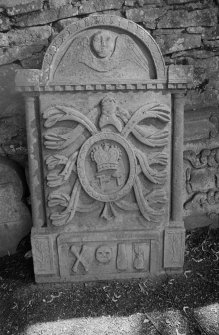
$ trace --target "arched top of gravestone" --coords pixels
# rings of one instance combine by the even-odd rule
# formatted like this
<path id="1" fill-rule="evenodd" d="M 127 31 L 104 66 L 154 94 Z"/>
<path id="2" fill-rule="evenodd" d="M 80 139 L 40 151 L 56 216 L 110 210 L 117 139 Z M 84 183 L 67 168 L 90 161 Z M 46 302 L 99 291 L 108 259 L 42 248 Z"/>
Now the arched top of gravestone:
<path id="1" fill-rule="evenodd" d="M 66 27 L 53 41 L 46 52 L 43 63 L 42 74 L 42 83 L 47 84 L 74 84 L 78 85 L 87 84 L 117 83 L 148 82 L 153 81 L 162 82 L 166 80 L 165 64 L 160 50 L 157 44 L 148 32 L 135 23 L 126 19 L 115 16 L 103 15 L 93 16 L 80 20 L 73 24 Z"/>

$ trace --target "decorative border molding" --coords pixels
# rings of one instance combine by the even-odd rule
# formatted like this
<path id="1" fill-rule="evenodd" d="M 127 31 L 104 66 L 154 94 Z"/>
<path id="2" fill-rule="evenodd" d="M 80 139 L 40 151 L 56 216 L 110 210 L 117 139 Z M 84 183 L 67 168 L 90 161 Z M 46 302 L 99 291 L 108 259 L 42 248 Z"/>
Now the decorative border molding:
<path id="1" fill-rule="evenodd" d="M 166 89 L 173 90 L 184 90 L 192 88 L 191 84 L 183 83 L 168 84 L 166 83 L 129 83 L 123 84 L 115 83 L 113 84 L 96 84 L 74 85 L 57 85 L 43 85 L 31 86 L 33 85 L 27 86 L 18 86 L 17 89 L 18 92 L 61 92 L 84 91 L 110 91 L 115 90 L 113 91 L 128 90 L 162 90 Z"/>

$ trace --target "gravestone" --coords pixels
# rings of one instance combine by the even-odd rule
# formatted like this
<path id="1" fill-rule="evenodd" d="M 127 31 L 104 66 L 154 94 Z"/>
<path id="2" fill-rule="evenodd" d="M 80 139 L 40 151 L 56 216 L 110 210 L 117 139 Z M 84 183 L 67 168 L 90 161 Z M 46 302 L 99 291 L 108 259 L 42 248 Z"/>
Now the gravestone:
<path id="1" fill-rule="evenodd" d="M 101 15 L 83 19 L 65 28 L 52 42 L 45 55 L 42 70 L 19 70 L 16 79 L 17 89 L 25 95 L 33 218 L 34 226 L 32 230 L 32 246 L 35 276 L 37 282 L 79 281 L 145 277 L 149 274 L 156 274 L 172 271 L 180 272 L 183 266 L 184 256 L 184 231 L 182 193 L 183 185 L 183 132 L 184 92 L 189 86 L 188 79 L 182 67 L 172 66 L 166 68 L 159 47 L 148 32 L 133 22 L 115 16 Z"/>

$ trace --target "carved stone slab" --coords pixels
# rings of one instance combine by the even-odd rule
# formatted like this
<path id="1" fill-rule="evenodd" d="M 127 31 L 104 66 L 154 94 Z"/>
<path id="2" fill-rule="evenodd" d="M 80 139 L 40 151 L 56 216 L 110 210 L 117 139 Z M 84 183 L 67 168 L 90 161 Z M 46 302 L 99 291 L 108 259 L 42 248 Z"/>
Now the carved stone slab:
<path id="1" fill-rule="evenodd" d="M 47 193 L 48 205 L 48 220 L 52 226 L 63 226 L 71 224 L 71 229 L 79 230 L 86 226 L 93 230 L 109 228 L 125 229 L 143 226 L 148 229 L 160 226 L 168 218 L 169 166 L 168 157 L 170 149 L 170 126 L 171 122 L 170 109 L 170 95 L 162 96 L 158 93 L 154 94 L 142 93 L 131 93 L 125 97 L 119 93 L 101 94 L 84 98 L 83 106 L 79 107 L 83 96 L 79 93 L 74 95 L 75 106 L 71 105 L 71 95 L 65 95 L 65 103 L 48 108 L 48 95 L 41 97 L 41 105 L 46 107 L 43 113 L 45 129 L 43 133 L 44 146 L 43 153 L 47 169 L 45 170 L 46 180 L 45 189 Z M 160 99 L 162 103 L 157 104 L 156 99 Z M 64 98 L 59 98 L 60 103 Z M 57 101 L 55 95 L 53 101 Z"/>
<path id="2" fill-rule="evenodd" d="M 45 55 L 42 71 L 32 71 L 19 73 L 16 80 L 19 90 L 23 91 L 26 98 L 28 139 L 30 158 L 30 174 L 33 178 L 31 191 L 32 195 L 34 219 L 34 228 L 32 232 L 32 242 L 34 266 L 37 281 L 77 281 L 103 279 L 144 277 L 150 273 L 160 273 L 171 267 L 180 271 L 183 265 L 183 227 L 182 188 L 183 166 L 183 91 L 188 85 L 183 67 L 177 70 L 173 67 L 167 71 L 159 47 L 146 31 L 131 21 L 117 17 L 104 15 L 88 17 L 69 26 L 53 40 Z M 176 248 L 180 248 L 180 253 L 175 253 Z"/>
<path id="3" fill-rule="evenodd" d="M 150 268 L 150 240 L 144 240 L 145 234 L 141 232 L 141 234 L 133 233 L 121 233 L 117 236 L 113 233 L 109 234 L 107 240 L 105 238 L 105 233 L 99 233 L 95 235 L 91 234 L 87 234 L 86 239 L 84 237 L 83 242 L 78 242 L 83 235 L 67 234 L 63 234 L 59 236 L 57 241 L 58 245 L 60 272 L 61 278 L 64 280 L 81 280 L 81 275 L 86 280 L 114 278 L 119 278 L 122 272 L 124 277 L 137 277 L 142 276 L 142 273 L 148 273 Z"/>

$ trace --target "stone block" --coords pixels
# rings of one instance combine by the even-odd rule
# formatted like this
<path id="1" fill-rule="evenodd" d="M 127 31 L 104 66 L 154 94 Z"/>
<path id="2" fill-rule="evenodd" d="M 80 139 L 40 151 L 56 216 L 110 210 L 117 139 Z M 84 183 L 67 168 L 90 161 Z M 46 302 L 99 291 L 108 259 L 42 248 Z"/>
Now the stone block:
<path id="1" fill-rule="evenodd" d="M 48 45 L 48 40 L 51 35 L 52 31 L 52 30 L 50 26 L 42 26 L 40 27 L 32 27 L 24 29 L 20 29 L 12 30 L 6 33 L 0 33 L 0 47 L 9 47 L 19 46 L 40 45 Z"/>
<path id="2" fill-rule="evenodd" d="M 83 15 L 83 14 L 87 14 L 97 12 L 108 10 L 120 9 L 122 7 L 124 0 L 92 0 L 90 1 L 86 1 L 81 4 L 78 9 L 78 14 Z"/>
<path id="3" fill-rule="evenodd" d="M 193 77 L 194 71 L 193 66 L 174 65 L 170 65 L 168 68 L 168 76 L 169 82 L 187 82 L 191 84 L 193 81 Z"/>
<path id="4" fill-rule="evenodd" d="M 67 18 L 78 15 L 78 7 L 74 7 L 70 5 L 68 6 L 64 6 L 57 8 L 47 9 L 40 12 L 34 12 L 29 14 L 25 14 L 21 16 L 18 16 L 14 18 L 14 26 L 21 27 L 26 27 L 33 26 L 42 25 L 56 21 L 62 19 Z"/>
<path id="5" fill-rule="evenodd" d="M 165 4 L 163 0 L 125 0 L 125 1 L 124 5 L 129 7 L 133 7 L 137 6 L 142 7 L 145 5 L 156 5 L 156 6 Z"/>
<path id="6" fill-rule="evenodd" d="M 156 27 L 156 23 L 158 19 L 167 13 L 167 9 L 165 8 L 164 8 L 144 7 L 143 8 L 139 8 L 127 9 L 125 11 L 127 19 L 131 20 L 135 22 L 143 22 L 145 23 L 145 27 L 149 29 L 155 29 Z"/>
<path id="7" fill-rule="evenodd" d="M 194 27 L 199 26 L 209 27 L 214 26 L 217 24 L 217 12 L 216 8 L 212 7 L 211 8 L 200 10 L 192 11 L 188 11 L 183 9 L 179 10 L 169 10 L 165 15 L 160 18 L 158 24 L 158 28 L 186 28 L 192 26 Z"/>
<path id="8" fill-rule="evenodd" d="M 36 11 L 43 9 L 43 0 L 1 0 L 0 3 L 0 7 L 3 7 L 5 10 L 8 16 L 13 16 Z"/>
<path id="9" fill-rule="evenodd" d="M 56 31 L 61 32 L 64 28 L 73 23 L 79 20 L 79 18 L 77 17 L 73 17 L 71 18 L 63 19 L 58 21 L 54 23 L 53 27 L 54 27 Z"/>
<path id="10" fill-rule="evenodd" d="M 24 177 L 19 166 L 10 160 L 1 158 L 0 167 L 0 235 L 0 256 L 2 256 L 16 252 L 17 245 L 23 237 L 29 233 L 32 225 L 30 213 L 26 205 L 22 202 L 22 198 L 24 193 Z"/>
<path id="11" fill-rule="evenodd" d="M 169 5 L 182 4 L 186 4 L 191 2 L 191 0 L 166 0 L 166 3 Z"/>
<path id="12" fill-rule="evenodd" d="M 217 55 L 214 52 L 202 49 L 192 50 L 194 49 L 190 50 L 181 51 L 177 53 L 172 54 L 172 56 L 171 56 L 173 59 L 182 57 L 187 58 L 199 59 L 201 59 L 199 60 L 212 58 Z"/>
<path id="13" fill-rule="evenodd" d="M 218 51 L 219 49 L 219 39 L 212 40 L 204 39 L 203 40 L 203 44 L 205 47 L 206 48 L 209 50 L 214 51 Z"/>
<path id="14" fill-rule="evenodd" d="M 17 60 L 25 59 L 31 57 L 33 54 L 41 52 L 44 47 L 48 45 L 48 40 L 52 33 L 51 27 L 47 26 L 41 27 L 33 27 L 25 29 L 15 30 L 10 31 L 4 34 L 2 32 L 0 35 L 0 44 L 3 48 L 0 49 L 0 65 L 4 64 L 11 63 Z"/>
<path id="15" fill-rule="evenodd" d="M 51 8 L 57 8 L 68 5 L 71 5 L 72 1 L 73 0 L 49 0 L 48 3 L 48 7 Z"/>
<path id="16" fill-rule="evenodd" d="M 27 59 L 25 58 L 30 57 L 35 53 L 39 53 L 44 48 L 45 44 L 43 45 L 39 45 L 21 46 L 17 46 L 8 48 L 5 50 L 0 49 L 0 65 L 6 64 L 14 62 L 18 60 Z"/>
<path id="17" fill-rule="evenodd" d="M 201 35 L 193 35 L 180 33 L 176 34 L 172 33 L 173 34 L 156 35 L 155 38 L 156 41 L 160 47 L 164 55 L 172 53 L 190 49 L 199 48 L 202 44 L 202 42 Z"/>
<path id="18" fill-rule="evenodd" d="M 0 30 L 1 32 L 8 31 L 11 27 L 11 23 L 8 17 L 7 17 L 3 14 L 0 13 Z"/>
<path id="19" fill-rule="evenodd" d="M 214 107 L 218 106 L 218 97 L 217 99 L 218 93 L 213 89 L 212 89 L 200 91 L 198 91 L 198 89 L 194 91 L 188 91 L 186 99 L 186 107 L 185 105 L 186 110 L 198 110 L 201 108 L 206 107 L 210 107 L 214 106 Z"/>
<path id="20" fill-rule="evenodd" d="M 42 51 L 38 53 L 35 53 L 29 57 L 24 59 L 20 60 L 20 62 L 22 66 L 22 68 L 27 69 L 31 69 L 29 68 L 36 69 L 41 69 L 44 55 L 45 53 L 46 52 Z"/>

